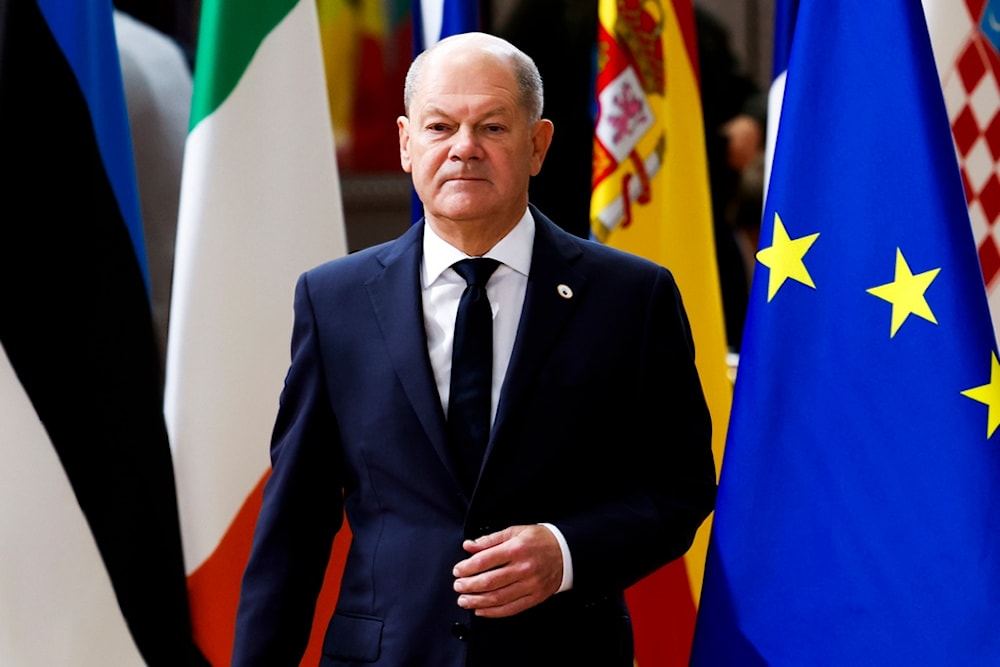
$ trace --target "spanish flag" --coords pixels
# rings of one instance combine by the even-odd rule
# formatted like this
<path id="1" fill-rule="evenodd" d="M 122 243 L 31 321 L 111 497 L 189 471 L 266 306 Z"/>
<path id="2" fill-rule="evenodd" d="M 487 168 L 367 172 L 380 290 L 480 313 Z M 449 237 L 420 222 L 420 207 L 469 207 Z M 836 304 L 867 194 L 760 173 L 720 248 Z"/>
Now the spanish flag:
<path id="1" fill-rule="evenodd" d="M 733 390 L 726 368 L 726 345 L 719 282 L 716 264 L 699 85 L 694 17 L 691 0 L 664 0 L 652 3 L 635 0 L 600 0 L 596 87 L 597 117 L 595 123 L 591 232 L 597 240 L 660 263 L 672 270 L 683 296 L 692 325 L 699 372 L 714 421 L 713 446 L 717 467 L 721 462 Z M 625 593 L 633 619 L 638 667 L 688 664 L 711 518 L 700 531 L 689 553 L 633 586 Z"/>

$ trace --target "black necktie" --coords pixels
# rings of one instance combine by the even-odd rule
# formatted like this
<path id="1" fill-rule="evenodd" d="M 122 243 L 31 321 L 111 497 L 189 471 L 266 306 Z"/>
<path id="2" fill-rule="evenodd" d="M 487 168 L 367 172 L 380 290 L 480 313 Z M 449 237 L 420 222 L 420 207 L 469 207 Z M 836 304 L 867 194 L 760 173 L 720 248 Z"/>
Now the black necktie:
<path id="1" fill-rule="evenodd" d="M 452 268 L 466 280 L 467 284 L 459 303 L 454 333 L 448 416 L 448 427 L 451 447 L 465 490 L 470 494 L 475 485 L 489 438 L 490 426 L 492 371 L 492 312 L 486 292 L 486 284 L 500 262 L 483 257 L 458 261 Z"/>

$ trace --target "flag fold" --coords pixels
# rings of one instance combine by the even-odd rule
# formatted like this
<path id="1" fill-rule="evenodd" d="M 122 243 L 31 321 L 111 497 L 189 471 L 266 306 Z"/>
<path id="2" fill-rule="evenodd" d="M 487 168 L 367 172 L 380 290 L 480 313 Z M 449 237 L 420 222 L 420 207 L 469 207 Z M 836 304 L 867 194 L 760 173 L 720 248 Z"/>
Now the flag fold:
<path id="1" fill-rule="evenodd" d="M 233 0 L 206 0 L 202 4 L 191 126 L 185 149 L 166 367 L 165 409 L 177 473 L 181 523 L 196 642 L 215 666 L 229 665 L 240 583 L 248 555 L 263 483 L 269 471 L 268 446 L 282 384 L 289 362 L 293 288 L 300 272 L 347 252 L 334 140 L 325 79 L 316 4 L 310 0 L 271 0 L 249 4 Z"/>
<path id="2" fill-rule="evenodd" d="M 726 363 L 727 349 L 715 248 L 698 70 L 697 46 L 693 6 L 690 0 L 663 2 L 659 12 L 650 4 L 617 0 L 601 0 L 598 6 L 596 101 L 591 208 L 591 236 L 599 241 L 669 267 L 678 283 L 692 328 L 698 370 L 712 417 L 715 463 L 721 460 L 732 390 Z M 689 552 L 625 591 L 633 621 L 637 662 L 640 667 L 687 665 L 691 642 L 711 518 L 700 530 Z"/>
<path id="3" fill-rule="evenodd" d="M 110 1 L 13 0 L 0 8 L 0 157 L 3 162 L 0 264 L 0 472 L 0 664 L 26 666 L 58 664 L 179 666 L 197 664 L 188 612 L 173 471 L 162 410 L 159 359 L 154 339 L 133 156 Z"/>
<path id="4" fill-rule="evenodd" d="M 757 261 L 693 651 L 693 666 L 999 664 L 1000 564 L 997 555 L 1000 526 L 1000 442 L 995 433 L 1000 416 L 1000 372 L 985 293 L 926 25 L 919 3 L 906 0 L 821 2 L 804 0 L 799 4 Z"/>

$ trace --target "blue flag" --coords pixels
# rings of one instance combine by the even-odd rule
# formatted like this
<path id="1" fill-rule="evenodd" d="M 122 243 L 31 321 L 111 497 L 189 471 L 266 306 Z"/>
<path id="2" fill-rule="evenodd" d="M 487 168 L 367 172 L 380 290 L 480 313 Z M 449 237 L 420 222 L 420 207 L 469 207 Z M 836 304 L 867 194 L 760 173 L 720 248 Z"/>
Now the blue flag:
<path id="1" fill-rule="evenodd" d="M 412 0 L 413 23 L 414 37 L 413 42 L 415 56 L 441 39 L 451 35 L 480 30 L 480 13 L 478 0 Z"/>
<path id="2" fill-rule="evenodd" d="M 1000 365 L 946 113 L 921 6 L 916 0 L 845 0 L 834 2 L 800 1 L 749 309 L 691 663 L 697 666 L 1000 665 L 1000 385 Z"/>
<path id="3" fill-rule="evenodd" d="M 66 2 L 58 0 L 37 0 L 38 7 L 55 39 L 63 50 L 67 63 L 79 82 L 81 92 L 91 112 L 95 138 L 104 167 L 145 280 L 148 284 L 146 256 L 132 151 L 121 76 L 118 70 L 118 60 L 109 3 L 100 1 Z"/>
<path id="4" fill-rule="evenodd" d="M 452 35 L 480 30 L 480 19 L 479 0 L 412 0 L 413 52 L 415 56 L 442 39 Z M 423 206 L 415 191 L 411 187 L 411 223 L 417 223 L 423 216 Z"/>
<path id="5" fill-rule="evenodd" d="M 773 48 L 772 71 L 772 81 L 787 71 L 791 43 L 794 32 L 795 22 L 800 0 L 776 0 L 775 9 L 775 26 Z"/>
<path id="6" fill-rule="evenodd" d="M 765 144 L 765 176 L 764 185 L 766 194 L 772 162 L 777 131 L 780 120 L 782 102 L 784 94 L 788 63 L 797 12 L 800 0 L 776 0 L 774 15 L 775 24 L 772 55 L 772 76 L 768 91 L 768 108 Z"/>

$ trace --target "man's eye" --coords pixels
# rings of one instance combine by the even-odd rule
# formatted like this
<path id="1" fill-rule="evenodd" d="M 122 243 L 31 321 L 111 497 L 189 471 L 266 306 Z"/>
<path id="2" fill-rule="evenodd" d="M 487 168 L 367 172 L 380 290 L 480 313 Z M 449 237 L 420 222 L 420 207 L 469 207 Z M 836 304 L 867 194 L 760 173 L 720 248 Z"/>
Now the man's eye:
<path id="1" fill-rule="evenodd" d="M 440 123 L 436 123 L 428 126 L 428 130 L 435 132 L 441 132 L 447 130 L 447 125 Z"/>
<path id="2" fill-rule="evenodd" d="M 488 133 L 499 133 L 504 130 L 504 126 L 500 125 L 487 125 L 486 129 Z"/>

